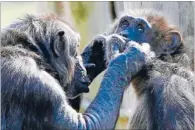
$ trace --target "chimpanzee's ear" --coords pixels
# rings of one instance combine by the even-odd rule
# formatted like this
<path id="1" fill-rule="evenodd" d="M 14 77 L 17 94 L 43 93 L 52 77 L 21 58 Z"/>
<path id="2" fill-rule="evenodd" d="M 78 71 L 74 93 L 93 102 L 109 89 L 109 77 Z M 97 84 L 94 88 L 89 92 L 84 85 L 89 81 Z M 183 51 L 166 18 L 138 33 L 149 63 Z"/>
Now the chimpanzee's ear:
<path id="1" fill-rule="evenodd" d="M 55 56 L 59 57 L 60 55 L 61 50 L 62 52 L 63 46 L 63 45 L 61 41 L 60 42 L 61 38 L 62 37 L 63 37 L 65 33 L 63 30 L 61 30 L 57 33 L 58 37 L 59 38 L 54 39 L 54 42 L 52 44 L 52 49 Z"/>
<path id="2" fill-rule="evenodd" d="M 174 53 L 177 48 L 182 44 L 182 38 L 179 32 L 173 31 L 175 32 L 169 32 L 169 37 L 165 44 L 163 45 L 163 49 L 165 54 L 170 54 Z"/>

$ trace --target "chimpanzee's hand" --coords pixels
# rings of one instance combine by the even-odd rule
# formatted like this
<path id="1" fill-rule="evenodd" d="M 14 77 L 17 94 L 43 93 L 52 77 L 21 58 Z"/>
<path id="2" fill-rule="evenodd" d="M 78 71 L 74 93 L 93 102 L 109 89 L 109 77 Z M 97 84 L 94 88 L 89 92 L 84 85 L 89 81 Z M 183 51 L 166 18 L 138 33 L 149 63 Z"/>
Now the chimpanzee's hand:
<path id="1" fill-rule="evenodd" d="M 84 64 L 87 71 L 87 74 L 91 81 L 99 74 L 103 71 L 104 71 L 106 67 L 105 51 L 106 37 L 104 35 L 101 35 L 97 36 L 92 40 L 90 44 L 86 46 L 81 55 L 83 59 Z"/>
<path id="2" fill-rule="evenodd" d="M 150 60 L 150 59 L 154 57 L 154 53 L 150 51 L 150 47 L 149 44 L 145 43 L 141 44 L 141 45 L 135 42 L 132 41 L 128 43 L 129 47 L 122 53 L 118 53 L 113 60 L 109 63 L 107 73 L 111 73 L 113 75 L 118 75 L 116 76 L 123 79 L 123 82 L 119 83 L 120 85 L 120 86 L 124 87 L 129 85 L 132 78 L 134 76 L 141 70 L 143 66 L 147 64 Z"/>
<path id="3" fill-rule="evenodd" d="M 106 60 L 108 64 L 110 60 L 114 57 L 115 57 L 120 53 L 124 52 L 128 45 L 128 43 L 125 37 L 121 36 L 117 34 L 111 34 L 113 35 L 109 35 L 106 39 L 107 40 L 106 43 L 106 50 L 105 52 L 106 56 Z"/>

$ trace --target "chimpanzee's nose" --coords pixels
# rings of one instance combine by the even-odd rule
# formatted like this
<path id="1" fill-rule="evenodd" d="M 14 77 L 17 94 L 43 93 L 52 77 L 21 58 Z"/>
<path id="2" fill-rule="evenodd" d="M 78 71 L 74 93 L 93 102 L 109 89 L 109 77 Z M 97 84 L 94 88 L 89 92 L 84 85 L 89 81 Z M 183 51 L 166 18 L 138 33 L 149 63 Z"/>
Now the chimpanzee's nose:
<path id="1" fill-rule="evenodd" d="M 81 79 L 81 83 L 87 86 L 89 86 L 91 82 L 89 78 L 87 77 L 83 78 L 85 79 Z"/>
<path id="2" fill-rule="evenodd" d="M 128 31 L 126 29 L 125 31 L 122 31 L 118 34 L 120 35 L 124 37 L 124 38 L 128 38 Z"/>

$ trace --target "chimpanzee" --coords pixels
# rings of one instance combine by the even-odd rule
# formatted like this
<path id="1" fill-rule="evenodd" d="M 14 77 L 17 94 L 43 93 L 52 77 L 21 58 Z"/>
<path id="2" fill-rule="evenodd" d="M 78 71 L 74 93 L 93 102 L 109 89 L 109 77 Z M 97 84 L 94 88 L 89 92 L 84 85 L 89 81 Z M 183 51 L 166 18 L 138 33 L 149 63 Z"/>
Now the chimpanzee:
<path id="1" fill-rule="evenodd" d="M 126 12 L 126 13 L 116 20 L 113 27 L 110 31 L 108 35 L 118 34 L 126 38 L 126 40 L 133 41 L 142 44 L 146 42 L 150 44 L 151 50 L 155 52 L 155 58 L 152 60 L 145 66 L 142 69 L 134 78 L 132 81 L 138 100 L 136 109 L 131 118 L 129 125 L 131 129 L 158 130 L 190 130 L 194 129 L 194 82 L 194 75 L 191 68 L 189 57 L 187 54 L 185 44 L 183 40 L 182 36 L 178 28 L 169 22 L 161 13 L 151 10 L 131 10 Z M 112 43 L 107 45 L 107 49 L 106 51 L 108 60 L 112 56 L 113 48 L 116 46 Z M 128 46 L 128 42 L 120 44 L 121 51 L 126 46 Z"/>
<path id="2" fill-rule="evenodd" d="M 67 101 L 67 98 L 75 96 L 72 85 L 71 86 L 75 70 L 75 59 L 79 60 L 76 50 L 79 45 L 79 39 L 78 34 L 74 31 L 65 23 L 60 19 L 54 16 L 34 16 L 28 15 L 19 21 L 12 24 L 7 28 L 2 31 L 1 40 L 2 45 L 1 50 L 1 126 L 2 130 L 12 129 L 17 130 L 21 129 L 28 130 L 42 130 L 83 129 L 114 129 L 119 113 L 119 109 L 125 88 L 129 85 L 132 76 L 136 75 L 141 69 L 150 59 L 149 50 L 144 50 L 142 46 L 138 44 L 131 44 L 126 51 L 118 55 L 112 60 L 108 64 L 104 77 L 97 95 L 84 114 L 78 113 L 71 107 Z M 110 43 L 114 42 L 118 39 L 121 40 L 121 36 L 118 35 L 105 37 L 107 42 Z"/>

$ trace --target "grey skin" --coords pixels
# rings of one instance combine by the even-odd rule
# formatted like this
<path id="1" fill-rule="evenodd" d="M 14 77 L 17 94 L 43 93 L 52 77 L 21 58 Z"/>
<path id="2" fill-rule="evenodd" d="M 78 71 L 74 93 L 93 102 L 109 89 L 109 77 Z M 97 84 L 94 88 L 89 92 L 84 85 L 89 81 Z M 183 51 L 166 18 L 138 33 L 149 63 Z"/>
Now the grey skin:
<path id="1" fill-rule="evenodd" d="M 66 94 L 63 89 L 71 86 L 66 86 L 71 83 L 74 71 L 74 63 L 72 51 L 69 50 L 69 45 L 78 44 L 78 38 L 74 31 L 68 26 L 57 19 L 51 17 L 47 18 L 43 18 L 34 16 L 29 16 L 20 21 L 13 24 L 2 32 L 1 41 L 2 41 L 1 56 L 1 130 L 19 130 L 23 129 L 28 130 L 41 130 L 88 129 L 114 129 L 119 114 L 119 110 L 125 89 L 131 81 L 132 76 L 136 75 L 147 61 L 148 57 L 147 52 L 143 51 L 141 45 L 131 45 L 125 52 L 120 54 L 109 63 L 99 90 L 94 100 L 83 114 L 77 112 L 68 104 Z M 108 41 L 112 41 L 112 36 Z"/>
<path id="2" fill-rule="evenodd" d="M 137 97 L 138 100 L 136 109 L 130 119 L 129 125 L 129 129 L 157 130 L 194 130 L 194 106 L 195 102 L 194 89 L 194 81 L 195 77 L 193 71 L 189 67 L 189 58 L 186 54 L 185 44 L 183 43 L 181 35 L 177 30 L 169 25 L 162 27 L 167 24 L 165 18 L 162 16 L 158 16 L 154 11 L 152 12 L 143 10 L 136 12 L 132 11 L 118 19 L 116 21 L 113 28 L 111 29 L 110 34 L 119 34 L 125 37 L 130 41 L 135 41 L 142 45 L 145 41 L 150 44 L 151 48 L 155 53 L 155 58 L 142 68 L 142 69 L 132 80 Z M 166 33 L 170 37 L 170 41 L 165 39 Z M 160 31 L 158 27 L 161 27 L 161 29 L 168 29 L 164 31 Z M 159 21 L 155 24 L 157 18 Z M 165 23 L 163 25 L 163 19 Z M 121 44 L 122 46 L 127 44 Z M 109 52 L 109 49 L 105 52 Z"/>

